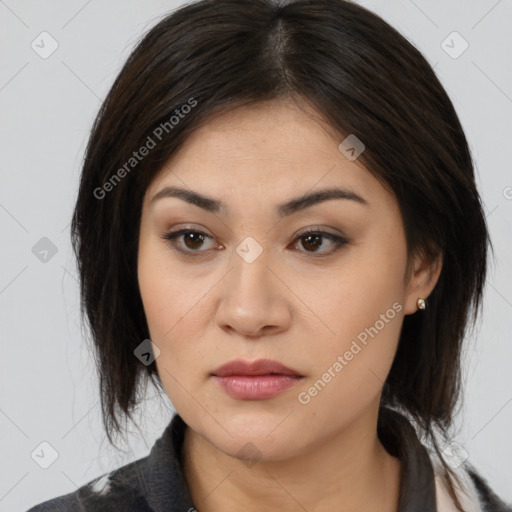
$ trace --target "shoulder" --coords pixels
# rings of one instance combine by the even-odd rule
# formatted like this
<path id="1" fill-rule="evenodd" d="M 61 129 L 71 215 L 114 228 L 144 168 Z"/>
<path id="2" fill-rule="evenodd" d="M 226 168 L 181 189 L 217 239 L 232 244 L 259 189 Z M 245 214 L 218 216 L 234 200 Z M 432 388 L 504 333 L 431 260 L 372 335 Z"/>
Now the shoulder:
<path id="1" fill-rule="evenodd" d="M 41 503 L 26 512 L 82 512 L 86 511 L 97 512 L 152 512 L 156 510 L 164 510 L 183 511 L 194 510 L 179 456 L 186 425 L 180 417 L 176 414 L 160 437 L 154 444 L 148 455 L 98 477 L 72 492 Z"/>
<path id="2" fill-rule="evenodd" d="M 36 505 L 26 512 L 78 512 L 88 511 L 101 512 L 106 511 L 141 512 L 150 512 L 154 510 L 149 506 L 142 490 L 141 482 L 144 478 L 143 468 L 147 457 L 145 457 L 102 475 L 88 482 L 73 492 L 56 497 Z"/>
<path id="3" fill-rule="evenodd" d="M 506 503 L 497 496 L 491 488 L 485 478 L 476 471 L 474 467 L 468 464 L 466 469 L 478 494 L 480 500 L 483 505 L 483 512 L 512 512 L 512 503 Z"/>
<path id="4" fill-rule="evenodd" d="M 512 512 L 512 505 L 506 503 L 495 494 L 486 480 L 468 461 L 466 461 L 454 470 L 461 483 L 460 487 L 455 481 L 454 483 L 457 494 L 463 507 L 466 512 Z M 436 501 L 438 506 L 439 512 L 456 512 L 457 510 L 449 494 L 447 485 L 444 476 L 444 469 L 437 458 L 429 451 L 434 471 L 436 491 Z"/>

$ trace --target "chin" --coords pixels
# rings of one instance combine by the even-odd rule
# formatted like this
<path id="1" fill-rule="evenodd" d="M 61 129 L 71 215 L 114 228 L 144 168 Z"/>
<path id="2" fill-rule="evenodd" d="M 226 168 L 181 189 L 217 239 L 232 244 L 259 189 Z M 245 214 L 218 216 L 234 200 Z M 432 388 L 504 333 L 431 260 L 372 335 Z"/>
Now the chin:
<path id="1" fill-rule="evenodd" d="M 271 440 L 264 435 L 258 436 L 239 436 L 235 435 L 227 441 L 225 439 L 219 440 L 219 444 L 215 445 L 217 449 L 225 453 L 231 457 L 239 460 L 244 463 L 247 467 L 251 467 L 259 462 L 277 462 L 289 459 L 299 454 L 300 447 L 294 439 L 289 436 L 284 436 Z"/>
<path id="2" fill-rule="evenodd" d="M 207 425 L 196 431 L 219 450 L 234 458 L 241 460 L 247 459 L 247 464 L 250 468 L 251 463 L 255 461 L 280 461 L 297 455 L 301 450 L 301 441 L 297 433 L 301 431 L 288 420 L 282 421 L 287 415 L 280 412 L 263 414 L 262 412 L 245 414 L 241 413 L 235 414 L 226 414 L 225 419 L 220 417 L 216 418 L 223 427 L 213 420 L 209 421 Z"/>

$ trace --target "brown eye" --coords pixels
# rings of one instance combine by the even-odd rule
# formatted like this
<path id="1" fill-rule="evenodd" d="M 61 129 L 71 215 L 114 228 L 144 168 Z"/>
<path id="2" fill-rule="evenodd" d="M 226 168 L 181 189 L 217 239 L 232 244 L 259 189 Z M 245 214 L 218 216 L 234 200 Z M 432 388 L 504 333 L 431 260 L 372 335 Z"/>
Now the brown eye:
<path id="1" fill-rule="evenodd" d="M 201 247 L 201 246 L 204 242 L 204 234 L 193 232 L 190 232 L 186 233 L 183 240 L 185 245 L 189 248 L 192 249 L 197 249 Z"/>
<path id="2" fill-rule="evenodd" d="M 311 234 L 301 237 L 302 242 L 302 246 L 309 251 L 310 250 L 314 251 L 315 253 L 322 244 L 322 239 L 323 239 L 322 235 L 318 234 Z"/>
<path id="3" fill-rule="evenodd" d="M 340 236 L 323 231 L 308 231 L 300 234 L 296 239 L 300 241 L 302 247 L 309 253 L 319 253 L 323 256 L 332 254 L 342 246 L 347 243 L 346 239 Z M 329 240 L 334 247 L 330 250 L 324 251 L 319 250 L 324 246 L 324 241 L 325 239 Z"/>
<path id="4" fill-rule="evenodd" d="M 203 253 L 207 250 L 200 250 L 203 246 L 206 239 L 211 239 L 210 236 L 200 231 L 188 229 L 183 229 L 166 234 L 162 238 L 168 241 L 172 248 L 182 253 L 189 255 L 195 255 L 192 253 Z M 177 243 L 182 240 L 182 244 Z"/>

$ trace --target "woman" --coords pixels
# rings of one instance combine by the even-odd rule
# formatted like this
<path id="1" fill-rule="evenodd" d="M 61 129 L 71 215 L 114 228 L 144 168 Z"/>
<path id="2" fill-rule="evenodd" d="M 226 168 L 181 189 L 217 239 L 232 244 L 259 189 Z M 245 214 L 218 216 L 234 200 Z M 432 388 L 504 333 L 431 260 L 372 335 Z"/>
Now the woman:
<path id="1" fill-rule="evenodd" d="M 73 240 L 80 271 L 82 299 L 97 351 L 105 428 L 110 440 L 134 410 L 141 381 L 150 380 L 168 396 L 177 412 L 149 455 L 84 485 L 78 490 L 35 507 L 31 511 L 55 510 L 194 511 L 441 511 L 512 510 L 494 492 L 448 435 L 460 396 L 460 358 L 465 329 L 477 317 L 485 281 L 489 238 L 467 141 L 451 101 L 423 56 L 400 34 L 372 12 L 344 0 L 300 0 L 280 3 L 270 0 L 204 0 L 184 6 L 161 21 L 141 40 L 118 76 L 99 113 L 88 146 L 72 226 Z"/>

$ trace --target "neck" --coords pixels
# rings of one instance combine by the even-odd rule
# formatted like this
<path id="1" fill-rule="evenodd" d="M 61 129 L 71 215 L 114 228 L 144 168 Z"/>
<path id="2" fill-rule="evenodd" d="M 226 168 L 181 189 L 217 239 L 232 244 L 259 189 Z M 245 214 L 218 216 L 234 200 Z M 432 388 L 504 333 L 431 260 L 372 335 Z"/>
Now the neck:
<path id="1" fill-rule="evenodd" d="M 335 437 L 289 459 L 274 461 L 261 460 L 251 466 L 221 451 L 187 426 L 183 445 L 182 456 L 185 475 L 194 504 L 203 512 L 212 512 L 220 510 L 227 512 L 243 510 L 249 512 L 266 510 L 324 512 L 335 510 L 341 512 L 353 511 L 368 512 L 378 510 L 382 512 L 397 512 L 401 477 L 400 461 L 388 453 L 377 437 L 376 416 L 371 429 L 360 427 L 368 423 L 368 418 L 345 429 Z"/>

